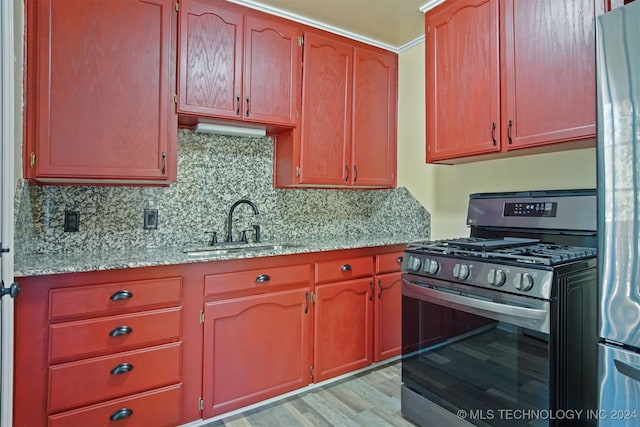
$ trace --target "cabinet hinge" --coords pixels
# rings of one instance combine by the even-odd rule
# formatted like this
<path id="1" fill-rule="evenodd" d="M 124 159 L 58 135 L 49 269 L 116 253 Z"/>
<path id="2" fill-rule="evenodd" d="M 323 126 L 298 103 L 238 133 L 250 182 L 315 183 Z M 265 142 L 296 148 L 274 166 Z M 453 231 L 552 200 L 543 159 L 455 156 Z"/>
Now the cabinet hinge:
<path id="1" fill-rule="evenodd" d="M 312 367 L 314 366 L 310 367 L 310 375 L 312 380 L 314 379 L 315 371 L 314 367 Z"/>
<path id="2" fill-rule="evenodd" d="M 302 36 L 298 36 L 298 44 L 299 46 L 303 46 L 304 44 L 304 37 Z"/>
<path id="3" fill-rule="evenodd" d="M 301 170 L 299 166 L 297 166 L 296 169 L 296 176 L 299 177 L 300 177 L 301 173 Z"/>
<path id="4" fill-rule="evenodd" d="M 30 154 L 30 167 L 35 167 L 36 163 L 36 156 L 35 152 L 32 151 Z"/>
<path id="5" fill-rule="evenodd" d="M 204 408 L 204 402 L 202 398 L 200 396 L 199 401 L 199 409 L 201 412 Z"/>
<path id="6" fill-rule="evenodd" d="M 311 294 L 311 303 L 315 303 L 316 301 L 316 296 L 315 292 Z"/>
<path id="7" fill-rule="evenodd" d="M 174 104 L 177 104 L 178 100 L 177 98 L 177 94 L 174 94 L 173 97 Z"/>
<path id="8" fill-rule="evenodd" d="M 179 11 L 179 4 L 177 1 L 175 4 L 175 10 L 177 14 Z"/>
<path id="9" fill-rule="evenodd" d="M 200 314 L 200 323 L 203 324 L 204 324 L 205 319 L 205 315 L 204 311 L 201 311 Z"/>

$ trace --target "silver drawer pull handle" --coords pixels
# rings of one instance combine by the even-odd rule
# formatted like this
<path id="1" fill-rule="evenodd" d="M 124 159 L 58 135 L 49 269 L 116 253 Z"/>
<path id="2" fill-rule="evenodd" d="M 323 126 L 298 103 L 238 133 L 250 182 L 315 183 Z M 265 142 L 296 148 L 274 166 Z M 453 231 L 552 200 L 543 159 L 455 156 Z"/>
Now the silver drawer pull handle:
<path id="1" fill-rule="evenodd" d="M 110 300 L 114 301 L 123 300 L 129 299 L 133 297 L 133 293 L 127 290 L 119 290 L 110 296 Z"/>
<path id="2" fill-rule="evenodd" d="M 133 364 L 127 363 L 120 363 L 112 369 L 111 369 L 110 373 L 113 375 L 117 375 L 129 372 L 133 370 L 134 368 Z"/>
<path id="3" fill-rule="evenodd" d="M 340 267 L 340 270 L 344 272 L 348 271 L 352 271 L 352 266 L 348 264 L 345 264 Z"/>
<path id="4" fill-rule="evenodd" d="M 127 335 L 133 332 L 132 328 L 128 326 L 120 326 L 115 328 L 109 332 L 109 336 L 114 337 L 120 336 Z"/>
<path id="5" fill-rule="evenodd" d="M 255 278 L 256 283 L 262 283 L 270 281 L 270 276 L 269 276 L 266 274 L 262 274 L 258 276 Z"/>
<path id="6" fill-rule="evenodd" d="M 133 410 L 132 410 L 128 408 L 122 408 L 112 413 L 110 417 L 109 417 L 111 421 L 116 421 L 120 420 L 125 419 L 133 415 Z"/>

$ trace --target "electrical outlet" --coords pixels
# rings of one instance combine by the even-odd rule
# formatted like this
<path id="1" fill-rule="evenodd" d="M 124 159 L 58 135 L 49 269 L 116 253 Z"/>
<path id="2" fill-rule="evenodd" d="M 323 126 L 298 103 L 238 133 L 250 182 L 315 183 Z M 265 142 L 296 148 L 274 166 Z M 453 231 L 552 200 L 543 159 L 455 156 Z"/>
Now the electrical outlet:
<path id="1" fill-rule="evenodd" d="M 65 210 L 64 217 L 64 232 L 79 232 L 79 212 L 75 211 Z"/>
<path id="2" fill-rule="evenodd" d="M 144 209 L 144 221 L 143 228 L 146 230 L 153 230 L 157 229 L 158 225 L 158 209 Z"/>

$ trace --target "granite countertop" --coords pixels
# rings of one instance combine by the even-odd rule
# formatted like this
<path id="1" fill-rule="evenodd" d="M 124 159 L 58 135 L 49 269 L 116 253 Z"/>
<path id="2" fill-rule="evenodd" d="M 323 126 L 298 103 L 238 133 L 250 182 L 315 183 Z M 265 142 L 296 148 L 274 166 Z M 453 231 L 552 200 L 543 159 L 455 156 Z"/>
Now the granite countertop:
<path id="1" fill-rule="evenodd" d="M 226 253 L 206 252 L 201 249 L 227 249 L 240 247 L 223 245 L 215 247 L 199 245 L 192 245 L 147 249 L 114 250 L 91 252 L 70 252 L 24 256 L 15 259 L 14 276 L 21 277 L 68 273 L 181 264 L 222 260 L 240 259 L 358 248 L 391 245 L 426 239 L 426 236 L 408 235 L 395 235 L 391 236 L 372 236 L 356 238 L 335 238 L 302 240 L 268 241 L 258 244 L 241 245 L 241 247 L 250 248 L 266 245 L 276 245 L 284 247 L 233 251 Z M 185 253 L 192 250 L 191 254 Z"/>

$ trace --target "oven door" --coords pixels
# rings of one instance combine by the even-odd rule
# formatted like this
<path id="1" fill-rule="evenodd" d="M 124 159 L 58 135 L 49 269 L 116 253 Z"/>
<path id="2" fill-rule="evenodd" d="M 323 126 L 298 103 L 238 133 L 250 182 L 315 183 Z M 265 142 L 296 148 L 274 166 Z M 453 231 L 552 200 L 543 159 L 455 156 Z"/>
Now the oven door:
<path id="1" fill-rule="evenodd" d="M 445 425 L 457 425 L 465 421 L 478 425 L 546 425 L 546 420 L 521 418 L 536 415 L 526 411 L 549 408 L 549 395 L 550 347 L 549 342 L 550 302 L 479 288 L 403 274 L 402 336 L 403 344 L 402 375 L 402 414 L 421 425 L 431 425 L 435 416 Z"/>

